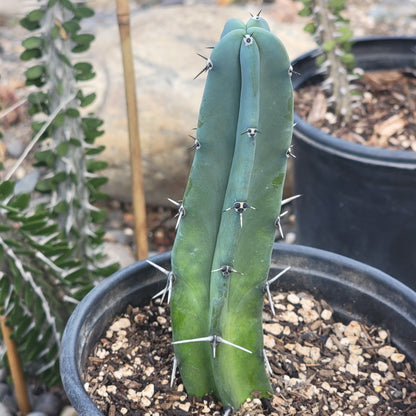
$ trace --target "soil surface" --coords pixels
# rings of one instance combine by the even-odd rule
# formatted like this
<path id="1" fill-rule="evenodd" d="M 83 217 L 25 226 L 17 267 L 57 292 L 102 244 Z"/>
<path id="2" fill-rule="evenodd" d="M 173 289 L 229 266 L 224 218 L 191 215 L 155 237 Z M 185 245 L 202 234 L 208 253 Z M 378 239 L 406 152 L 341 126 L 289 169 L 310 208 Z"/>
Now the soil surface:
<path id="1" fill-rule="evenodd" d="M 353 110 L 353 116 L 348 123 L 338 121 L 328 105 L 328 99 L 320 84 L 307 86 L 295 92 L 295 111 L 304 119 L 321 130 L 332 135 L 357 143 L 374 147 L 398 150 L 407 150 L 416 152 L 416 70 L 402 70 L 365 72 L 362 78 L 354 83 L 355 89 L 360 98 Z"/>
<path id="2" fill-rule="evenodd" d="M 264 342 L 274 394 L 269 399 L 255 398 L 248 400 L 235 415 L 364 416 L 416 415 L 416 375 L 405 356 L 390 344 L 390 334 L 386 330 L 354 321 L 343 323 L 334 318 L 332 308 L 323 300 L 317 300 L 307 293 L 285 293 L 273 292 L 273 299 L 276 313 L 274 317 L 267 301 L 264 313 Z M 169 306 L 156 303 L 142 308 L 128 307 L 123 315 L 116 317 L 97 344 L 88 360 L 88 372 L 84 376 L 86 390 L 103 413 L 110 416 L 131 415 L 157 416 L 168 415 L 222 415 L 221 405 L 208 396 L 201 399 L 189 396 L 185 392 L 178 372 L 173 382 L 171 376 L 173 358 Z"/>

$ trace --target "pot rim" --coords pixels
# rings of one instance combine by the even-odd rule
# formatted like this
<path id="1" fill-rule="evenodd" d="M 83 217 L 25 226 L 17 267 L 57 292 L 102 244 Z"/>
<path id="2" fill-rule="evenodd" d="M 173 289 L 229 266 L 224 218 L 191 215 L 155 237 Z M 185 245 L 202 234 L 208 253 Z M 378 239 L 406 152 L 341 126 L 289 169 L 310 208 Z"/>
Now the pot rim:
<path id="1" fill-rule="evenodd" d="M 416 170 L 416 153 L 410 151 L 379 148 L 374 147 L 351 142 L 341 138 L 325 133 L 312 125 L 302 118 L 295 111 L 294 116 L 294 132 L 297 138 L 307 142 L 310 146 L 315 147 L 341 157 L 351 159 L 363 163 L 412 170 Z M 292 61 L 292 66 L 294 69 L 293 81 L 295 91 L 305 81 L 317 72 L 310 72 L 304 75 L 296 75 L 296 67 L 302 63 L 311 59 L 316 55 L 320 53 L 320 49 L 317 48 L 301 55 Z M 367 44 L 369 45 L 387 41 L 392 42 L 403 42 L 403 40 L 407 40 L 416 44 L 416 37 L 400 36 L 372 36 L 358 38 L 354 40 L 353 47 L 357 44 Z"/>

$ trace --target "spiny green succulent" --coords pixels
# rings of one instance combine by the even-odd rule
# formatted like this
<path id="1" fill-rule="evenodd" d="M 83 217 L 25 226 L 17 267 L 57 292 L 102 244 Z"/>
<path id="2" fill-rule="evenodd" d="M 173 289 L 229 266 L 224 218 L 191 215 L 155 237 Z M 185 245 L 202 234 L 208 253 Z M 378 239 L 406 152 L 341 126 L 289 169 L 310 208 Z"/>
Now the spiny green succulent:
<path id="1" fill-rule="evenodd" d="M 245 24 L 235 18 L 226 23 L 219 42 L 213 49 L 203 71 L 208 73 L 201 105 L 194 147 L 196 151 L 186 190 L 178 211 L 180 219 L 172 254 L 172 272 L 169 277 L 172 288 L 171 310 L 174 348 L 183 382 L 189 394 L 200 396 L 212 392 L 226 407 L 237 408 L 255 391 L 265 397 L 272 391 L 265 367 L 263 349 L 262 313 L 272 250 L 281 205 L 287 158 L 292 135 L 293 117 L 293 98 L 290 61 L 284 47 L 278 38 L 272 34 L 265 20 L 256 14 Z"/>
<path id="2" fill-rule="evenodd" d="M 349 21 L 342 16 L 345 6 L 346 0 L 301 0 L 304 7 L 299 13 L 300 16 L 310 17 L 311 20 L 305 25 L 304 30 L 314 36 L 318 45 L 322 48 L 323 54 L 317 57 L 317 64 L 325 71 L 326 79 L 324 85 L 331 91 L 330 103 L 334 105 L 334 111 L 339 120 L 343 120 L 347 122 L 351 119 L 354 102 L 359 98 L 354 89 L 350 81 L 358 78 L 355 68 L 355 60 L 354 56 L 351 52 L 353 33 L 349 25 Z"/>

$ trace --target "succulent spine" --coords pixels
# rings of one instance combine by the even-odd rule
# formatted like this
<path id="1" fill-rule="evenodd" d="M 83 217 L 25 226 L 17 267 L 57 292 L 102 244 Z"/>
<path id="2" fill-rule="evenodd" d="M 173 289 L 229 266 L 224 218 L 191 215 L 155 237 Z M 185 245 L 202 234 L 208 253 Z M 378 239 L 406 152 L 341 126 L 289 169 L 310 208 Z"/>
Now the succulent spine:
<path id="1" fill-rule="evenodd" d="M 260 391 L 265 397 L 271 390 L 264 363 L 263 348 L 262 311 L 277 217 L 279 213 L 286 167 L 286 154 L 290 145 L 293 122 L 293 96 L 290 78 L 290 63 L 283 45 L 271 32 L 266 22 L 256 14 L 247 24 L 232 18 L 226 23 L 220 41 L 213 50 L 206 66 L 207 80 L 201 105 L 196 138 L 198 145 L 181 207 L 187 215 L 181 217 L 172 254 L 172 269 L 174 277 L 171 306 L 174 345 L 182 378 L 188 393 L 200 396 L 213 392 L 225 405 L 237 408 L 254 391 Z"/>

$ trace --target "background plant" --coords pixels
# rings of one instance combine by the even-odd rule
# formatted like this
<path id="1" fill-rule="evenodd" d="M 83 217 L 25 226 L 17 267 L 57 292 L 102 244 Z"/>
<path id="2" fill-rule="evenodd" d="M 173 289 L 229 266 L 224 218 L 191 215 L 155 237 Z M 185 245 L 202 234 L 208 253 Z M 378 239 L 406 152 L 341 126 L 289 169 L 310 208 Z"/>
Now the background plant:
<path id="1" fill-rule="evenodd" d="M 102 120 L 92 115 L 87 115 L 85 108 L 95 100 L 95 93 L 84 94 L 78 83 L 91 79 L 94 75 L 92 65 L 86 61 L 73 62 L 73 54 L 86 51 L 94 38 L 91 34 L 81 32 L 81 20 L 94 14 L 90 8 L 75 4 L 68 0 L 52 0 L 42 3 L 22 20 L 21 25 L 33 33 L 21 43 L 25 49 L 21 56 L 22 61 L 36 60 L 25 72 L 28 89 L 29 113 L 33 118 L 34 136 L 26 152 L 0 185 L 0 258 L 2 267 L 0 273 L 1 311 L 12 328 L 24 363 L 31 374 L 40 374 L 49 385 L 58 381 L 57 361 L 60 339 L 66 322 L 75 305 L 91 288 L 98 278 L 109 275 L 119 266 L 112 264 L 104 266 L 102 250 L 103 230 L 99 225 L 105 217 L 105 211 L 96 207 L 95 203 L 104 196 L 99 189 L 107 180 L 96 173 L 106 166 L 96 158 L 104 147 L 95 145 L 95 139 L 102 134 Z M 28 194 L 17 194 L 11 179 L 18 165 L 34 145 L 38 145 L 33 166 L 41 170 L 42 175 L 35 188 L 36 194 L 44 194 L 43 198 L 33 198 Z"/>
<path id="2" fill-rule="evenodd" d="M 324 85 L 331 93 L 329 101 L 334 107 L 334 112 L 339 120 L 347 122 L 351 119 L 353 106 L 358 97 L 353 86 L 351 85 L 351 81 L 358 78 L 355 69 L 355 61 L 354 56 L 351 52 L 353 33 L 349 24 L 349 20 L 344 18 L 342 14 L 345 8 L 346 0 L 301 0 L 303 4 L 303 9 L 299 12 L 299 16 L 310 17 L 310 21 L 305 25 L 304 30 L 314 36 L 316 41 L 324 53 L 316 58 L 316 62 L 326 74 L 326 79 Z"/>

